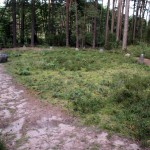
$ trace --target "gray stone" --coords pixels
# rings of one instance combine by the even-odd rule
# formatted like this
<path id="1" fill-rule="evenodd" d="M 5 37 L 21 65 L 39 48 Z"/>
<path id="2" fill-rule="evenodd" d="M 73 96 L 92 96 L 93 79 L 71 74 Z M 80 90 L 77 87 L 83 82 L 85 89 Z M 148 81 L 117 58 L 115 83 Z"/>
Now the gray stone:
<path id="1" fill-rule="evenodd" d="M 76 51 L 79 51 L 79 48 L 75 48 Z"/>
<path id="2" fill-rule="evenodd" d="M 102 48 L 100 48 L 99 52 L 102 53 L 104 52 L 104 49 Z"/>
<path id="3" fill-rule="evenodd" d="M 141 54 L 139 60 L 139 61 L 142 65 L 144 62 L 144 54 Z"/>
<path id="4" fill-rule="evenodd" d="M 0 63 L 4 63 L 7 62 L 8 59 L 8 55 L 6 54 L 0 54 Z"/>

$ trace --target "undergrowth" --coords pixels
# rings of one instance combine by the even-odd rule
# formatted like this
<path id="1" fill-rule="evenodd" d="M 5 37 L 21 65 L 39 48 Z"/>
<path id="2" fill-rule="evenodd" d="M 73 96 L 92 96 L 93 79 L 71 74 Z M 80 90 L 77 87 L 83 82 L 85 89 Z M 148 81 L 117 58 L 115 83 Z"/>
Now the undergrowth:
<path id="1" fill-rule="evenodd" d="M 140 42 L 137 46 L 133 45 L 132 45 L 128 47 L 129 53 L 131 53 L 133 56 L 138 57 L 142 54 L 144 54 L 144 57 L 150 59 L 150 45 L 146 44 L 141 42 L 141 44 Z"/>
<path id="2" fill-rule="evenodd" d="M 100 128 L 119 133 L 126 136 L 139 140 L 144 145 L 148 146 L 149 142 L 150 132 L 150 112 L 148 108 L 150 107 L 150 81 L 149 77 L 150 73 L 150 67 L 138 64 L 133 57 L 127 58 L 121 52 L 113 51 L 101 53 L 94 51 L 76 51 L 69 49 L 62 49 L 64 48 L 53 51 L 7 51 L 10 57 L 9 62 L 7 65 L 8 69 L 16 79 L 30 89 L 35 90 L 42 99 L 45 99 L 51 103 L 62 105 L 67 108 L 73 113 L 81 118 L 81 121 L 87 125 L 95 125 Z"/>
<path id="3" fill-rule="evenodd" d="M 0 150 L 7 150 L 4 142 L 1 138 L 0 141 Z"/>

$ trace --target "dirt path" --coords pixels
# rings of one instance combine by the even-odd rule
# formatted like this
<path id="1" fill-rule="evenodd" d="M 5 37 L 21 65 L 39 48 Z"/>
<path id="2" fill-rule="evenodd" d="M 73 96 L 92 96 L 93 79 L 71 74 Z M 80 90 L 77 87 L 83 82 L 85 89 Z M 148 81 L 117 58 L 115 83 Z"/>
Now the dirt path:
<path id="1" fill-rule="evenodd" d="M 17 85 L 15 83 L 9 75 L 5 73 L 4 68 L 0 63 L 0 131 L 7 142 L 8 150 L 98 150 L 96 149 L 105 150 L 136 150 L 140 149 L 137 143 L 127 139 L 114 135 L 110 136 L 107 132 L 93 130 L 86 127 L 80 127 L 76 125 L 71 118 L 66 115 L 57 108 L 55 108 L 49 105 L 44 104 L 35 99 L 35 100 L 31 97 L 27 93 L 24 89 Z"/>

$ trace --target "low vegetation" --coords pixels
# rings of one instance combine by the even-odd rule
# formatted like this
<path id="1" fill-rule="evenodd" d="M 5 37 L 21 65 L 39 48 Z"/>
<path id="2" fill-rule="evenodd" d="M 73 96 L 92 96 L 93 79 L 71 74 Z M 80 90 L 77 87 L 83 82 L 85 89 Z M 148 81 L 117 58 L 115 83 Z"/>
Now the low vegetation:
<path id="1" fill-rule="evenodd" d="M 148 44 L 146 44 L 142 42 L 141 41 L 138 45 L 134 46 L 134 45 L 129 47 L 129 51 L 133 56 L 138 57 L 141 55 L 139 54 L 144 54 L 145 58 L 146 58 L 150 59 L 150 45 Z"/>
<path id="2" fill-rule="evenodd" d="M 142 144 L 148 146 L 150 134 L 150 110 L 149 112 L 150 104 L 150 67 L 138 64 L 134 57 L 125 57 L 120 51 L 112 51 L 101 53 L 97 51 L 75 51 L 71 49 L 60 48 L 53 51 L 43 50 L 45 51 L 7 51 L 10 57 L 9 61 L 6 65 L 11 74 L 20 82 L 30 89 L 35 91 L 40 97 L 54 104 L 61 105 L 77 116 L 81 118 L 81 122 L 87 125 L 95 125 L 100 128 L 126 136 L 141 141 Z M 131 50 L 132 46 L 128 49 Z"/>
<path id="3" fill-rule="evenodd" d="M 0 150 L 7 150 L 3 140 L 1 138 L 0 141 Z"/>

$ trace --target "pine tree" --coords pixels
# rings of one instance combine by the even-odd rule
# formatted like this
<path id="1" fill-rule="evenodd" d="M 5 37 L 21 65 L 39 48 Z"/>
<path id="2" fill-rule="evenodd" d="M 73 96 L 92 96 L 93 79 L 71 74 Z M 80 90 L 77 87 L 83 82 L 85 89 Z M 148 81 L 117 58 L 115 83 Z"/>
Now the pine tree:
<path id="1" fill-rule="evenodd" d="M 128 27 L 129 13 L 129 8 L 130 0 L 126 0 L 125 13 L 125 17 L 124 28 L 123 41 L 122 49 L 125 50 L 127 50 L 127 43 L 128 31 Z"/>

